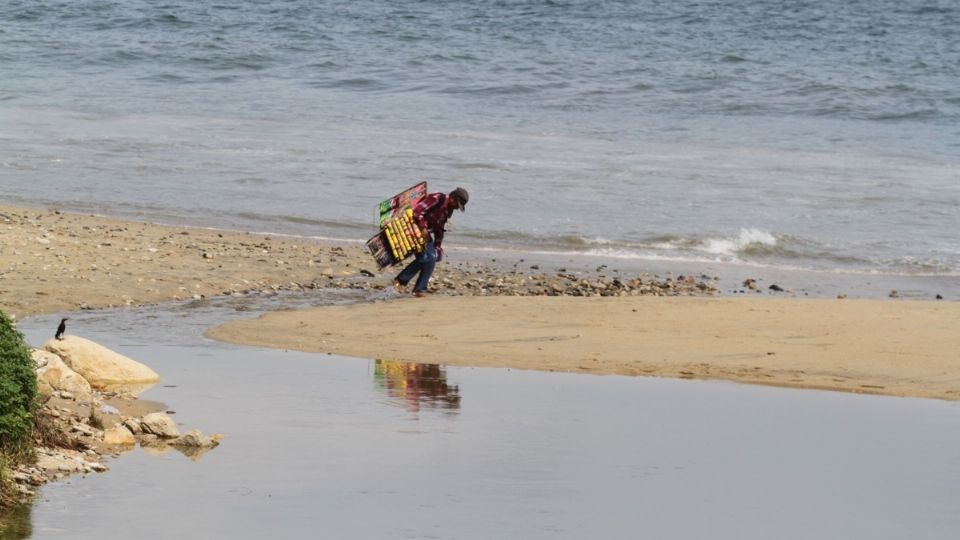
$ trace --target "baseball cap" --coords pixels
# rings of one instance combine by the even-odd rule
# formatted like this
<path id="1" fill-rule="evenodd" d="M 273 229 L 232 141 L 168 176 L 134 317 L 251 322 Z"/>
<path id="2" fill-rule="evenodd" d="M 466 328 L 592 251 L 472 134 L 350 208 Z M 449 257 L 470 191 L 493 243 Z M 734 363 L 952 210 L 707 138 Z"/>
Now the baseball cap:
<path id="1" fill-rule="evenodd" d="M 450 193 L 450 197 L 455 197 L 460 203 L 460 207 L 461 211 L 465 211 L 466 205 L 469 199 L 469 195 L 467 191 L 462 187 L 458 187 Z"/>

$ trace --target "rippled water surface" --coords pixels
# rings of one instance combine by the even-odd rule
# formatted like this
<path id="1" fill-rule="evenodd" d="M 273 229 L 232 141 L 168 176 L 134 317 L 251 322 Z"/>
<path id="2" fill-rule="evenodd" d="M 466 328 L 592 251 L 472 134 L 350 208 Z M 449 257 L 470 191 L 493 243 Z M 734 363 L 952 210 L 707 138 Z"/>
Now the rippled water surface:
<path id="1" fill-rule="evenodd" d="M 210 323 L 244 315 L 226 306 L 77 314 L 70 330 L 151 365 L 163 376 L 162 384 L 144 394 L 173 408 L 181 427 L 228 434 L 222 445 L 194 461 L 174 452 L 155 457 L 139 449 L 110 462 L 110 472 L 46 486 L 21 525 L 36 538 L 95 539 L 185 536 L 195 538 L 706 538 L 953 538 L 960 527 L 960 466 L 954 450 L 960 443 L 960 410 L 956 403 L 779 389 L 721 383 L 444 367 L 230 346 L 202 339 L 202 330 Z M 20 323 L 32 344 L 44 341 L 58 320 L 51 316 Z"/>
<path id="2" fill-rule="evenodd" d="M 960 229 L 960 8 L 953 2 L 919 0 L 826 2 L 494 1 L 304 0 L 278 1 L 10 0 L 0 5 L 0 197 L 13 202 L 176 222 L 357 240 L 371 236 L 375 204 L 421 179 L 440 191 L 462 185 L 474 193 L 469 214 L 457 218 L 457 242 L 477 248 L 493 247 L 624 259 L 745 263 L 758 268 L 797 268 L 862 275 L 959 276 L 960 260 L 956 231 Z"/>

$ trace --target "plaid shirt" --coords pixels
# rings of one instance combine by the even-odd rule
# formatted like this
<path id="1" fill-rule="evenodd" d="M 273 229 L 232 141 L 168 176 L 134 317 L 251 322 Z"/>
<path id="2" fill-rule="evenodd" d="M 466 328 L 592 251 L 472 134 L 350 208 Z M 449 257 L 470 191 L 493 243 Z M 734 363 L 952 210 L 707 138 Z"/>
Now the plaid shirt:
<path id="1" fill-rule="evenodd" d="M 442 260 L 443 252 L 441 245 L 444 235 L 445 224 L 453 212 L 453 209 L 448 209 L 446 205 L 447 195 L 439 192 L 426 195 L 417 201 L 413 208 L 413 219 L 419 227 L 427 231 L 432 235 L 437 253 L 437 261 Z"/>

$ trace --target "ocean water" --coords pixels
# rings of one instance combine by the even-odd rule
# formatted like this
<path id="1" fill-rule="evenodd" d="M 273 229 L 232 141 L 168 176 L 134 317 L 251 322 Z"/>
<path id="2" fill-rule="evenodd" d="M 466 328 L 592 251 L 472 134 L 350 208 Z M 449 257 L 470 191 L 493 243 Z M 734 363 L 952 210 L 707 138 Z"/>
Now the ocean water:
<path id="1" fill-rule="evenodd" d="M 756 269 L 803 269 L 825 274 L 895 275 L 921 280 L 960 277 L 960 4 L 946 0 L 759 1 L 409 0 L 167 0 L 6 0 L 0 4 L 0 197 L 2 201 L 158 221 L 361 241 L 375 233 L 374 208 L 379 201 L 423 179 L 433 191 L 465 186 L 472 194 L 468 213 L 456 215 L 451 243 L 461 246 L 643 261 L 744 264 Z"/>

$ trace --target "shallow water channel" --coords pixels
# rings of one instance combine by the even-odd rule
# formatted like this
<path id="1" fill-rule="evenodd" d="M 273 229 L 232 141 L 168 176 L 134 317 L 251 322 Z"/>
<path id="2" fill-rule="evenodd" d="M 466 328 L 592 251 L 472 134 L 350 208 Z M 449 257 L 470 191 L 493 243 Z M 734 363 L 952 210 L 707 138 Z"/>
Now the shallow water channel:
<path id="1" fill-rule="evenodd" d="M 207 326 L 253 312 L 238 312 L 230 305 L 186 306 L 75 314 L 67 332 L 90 338 L 153 367 L 164 380 L 141 397 L 165 402 L 182 428 L 227 434 L 221 446 L 193 461 L 175 451 L 156 456 L 137 449 L 109 462 L 110 471 L 45 486 L 19 528 L 37 538 L 90 539 L 135 538 L 455 538 L 460 539 L 535 538 L 957 538 L 960 524 L 960 403 L 771 388 L 725 383 L 431 366 L 225 345 L 201 336 Z M 20 325 L 31 344 L 39 345 L 52 336 L 57 317 L 24 320 Z"/>

